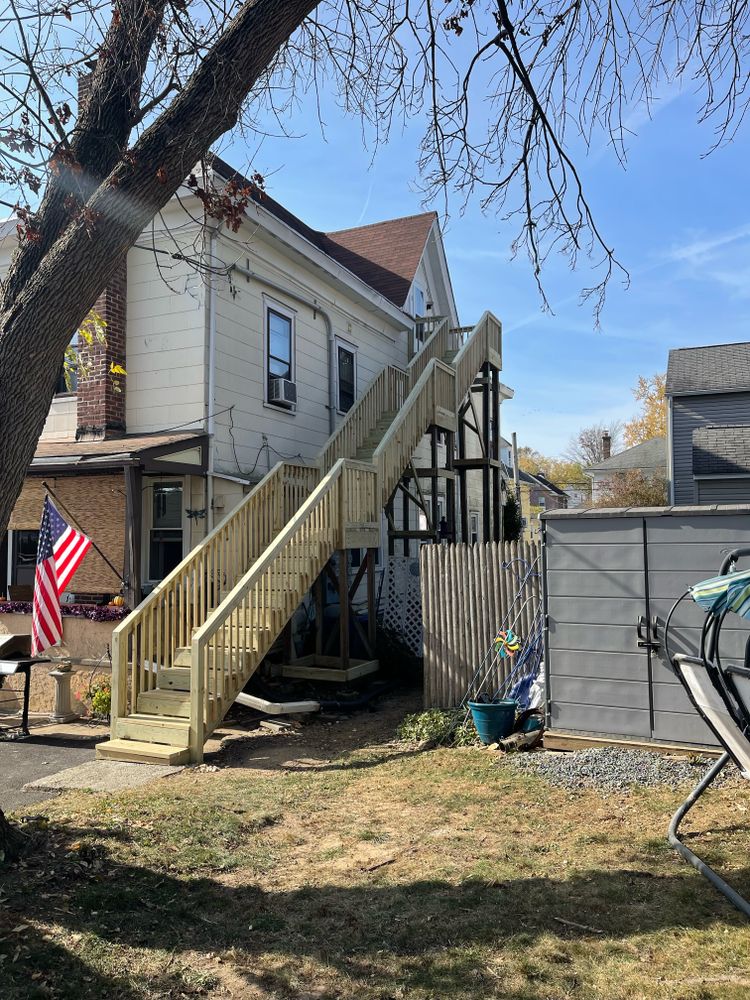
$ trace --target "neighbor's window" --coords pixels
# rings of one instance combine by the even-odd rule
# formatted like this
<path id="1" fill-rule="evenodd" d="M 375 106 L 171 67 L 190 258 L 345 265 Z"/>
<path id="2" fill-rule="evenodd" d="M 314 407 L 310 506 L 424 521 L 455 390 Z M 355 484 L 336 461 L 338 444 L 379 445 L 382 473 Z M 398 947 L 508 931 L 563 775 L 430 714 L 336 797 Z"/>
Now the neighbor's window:
<path id="1" fill-rule="evenodd" d="M 39 532 L 35 530 L 13 530 L 12 535 L 12 545 L 11 584 L 19 586 L 28 586 L 33 587 L 35 575 L 37 549 Z"/>
<path id="2" fill-rule="evenodd" d="M 479 540 L 479 512 L 470 512 L 470 540 L 471 544 L 476 544 Z"/>
<path id="3" fill-rule="evenodd" d="M 151 523 L 149 534 L 149 580 L 154 581 L 162 580 L 179 564 L 183 556 L 183 536 L 182 521 L 183 491 L 182 484 L 178 482 L 156 482 L 152 488 Z"/>
<path id="4" fill-rule="evenodd" d="M 266 311 L 266 318 L 267 340 L 266 348 L 267 364 L 267 401 L 272 399 L 271 389 L 272 381 L 279 378 L 293 381 L 293 354 L 294 322 L 292 314 L 285 314 L 275 307 L 267 306 Z"/>
<path id="5" fill-rule="evenodd" d="M 342 413 L 348 412 L 354 404 L 356 395 L 356 354 L 354 349 L 342 343 L 337 341 L 337 373 L 338 395 L 338 410 Z"/>

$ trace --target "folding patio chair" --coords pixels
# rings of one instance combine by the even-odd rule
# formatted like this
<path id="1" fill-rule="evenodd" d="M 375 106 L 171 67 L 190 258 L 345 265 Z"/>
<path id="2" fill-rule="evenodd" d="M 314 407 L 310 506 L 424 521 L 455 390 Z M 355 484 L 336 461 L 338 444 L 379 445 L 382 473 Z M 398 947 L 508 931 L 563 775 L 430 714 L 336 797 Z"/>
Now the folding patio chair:
<path id="1" fill-rule="evenodd" d="M 750 555 L 750 547 L 733 550 L 725 559 L 719 575 L 695 585 L 687 592 L 708 614 L 701 633 L 700 656 L 677 654 L 671 658 L 676 674 L 696 709 L 712 731 L 725 752 L 710 768 L 672 817 L 668 833 L 669 843 L 741 911 L 750 917 L 750 903 L 734 889 L 679 839 L 680 823 L 730 760 L 737 765 L 743 777 L 750 780 L 750 635 L 746 642 L 744 664 L 723 664 L 720 655 L 721 628 L 728 613 L 736 613 L 750 618 L 750 571 L 735 572 L 735 566 L 741 557 Z M 669 623 L 678 601 L 667 619 L 665 641 L 667 650 Z"/>

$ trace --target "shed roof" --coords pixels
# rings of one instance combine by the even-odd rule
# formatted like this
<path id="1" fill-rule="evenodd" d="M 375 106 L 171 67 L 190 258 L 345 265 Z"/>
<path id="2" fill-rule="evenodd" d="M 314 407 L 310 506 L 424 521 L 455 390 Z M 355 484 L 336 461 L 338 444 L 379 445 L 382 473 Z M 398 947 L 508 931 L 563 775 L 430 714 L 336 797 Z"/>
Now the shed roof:
<path id="1" fill-rule="evenodd" d="M 693 430 L 693 474 L 697 476 L 750 474 L 750 425 L 709 425 Z"/>
<path id="2" fill-rule="evenodd" d="M 32 461 L 32 469 L 49 465 L 62 466 L 76 466 L 111 463 L 116 464 L 157 450 L 161 453 L 179 452 L 189 447 L 204 444 L 206 437 L 204 432 L 186 431 L 127 435 L 116 438 L 90 441 L 58 440 L 40 441 Z"/>
<path id="3" fill-rule="evenodd" d="M 640 444 L 628 448 L 595 465 L 590 466 L 586 469 L 586 473 L 607 472 L 622 472 L 632 470 L 637 470 L 666 468 L 667 461 L 666 440 L 664 436 L 658 436 Z"/>
<path id="4" fill-rule="evenodd" d="M 670 396 L 722 393 L 750 390 L 750 342 L 734 343 L 675 349 L 670 351 L 668 365 L 665 392 Z"/>

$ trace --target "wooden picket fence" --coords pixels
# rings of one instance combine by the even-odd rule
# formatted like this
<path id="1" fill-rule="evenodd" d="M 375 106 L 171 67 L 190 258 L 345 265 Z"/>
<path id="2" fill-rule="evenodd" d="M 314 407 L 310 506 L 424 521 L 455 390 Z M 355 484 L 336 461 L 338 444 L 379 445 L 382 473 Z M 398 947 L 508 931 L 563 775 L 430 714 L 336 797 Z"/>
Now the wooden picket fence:
<path id="1" fill-rule="evenodd" d="M 540 572 L 527 581 L 523 601 L 517 602 L 522 611 L 515 628 L 522 635 L 527 635 L 541 599 L 541 568 L 540 547 L 536 542 L 496 543 L 423 545 L 420 552 L 420 560 L 423 620 L 424 708 L 451 707 L 460 704 L 478 666 L 482 663 L 516 596 L 526 568 L 536 562 Z"/>

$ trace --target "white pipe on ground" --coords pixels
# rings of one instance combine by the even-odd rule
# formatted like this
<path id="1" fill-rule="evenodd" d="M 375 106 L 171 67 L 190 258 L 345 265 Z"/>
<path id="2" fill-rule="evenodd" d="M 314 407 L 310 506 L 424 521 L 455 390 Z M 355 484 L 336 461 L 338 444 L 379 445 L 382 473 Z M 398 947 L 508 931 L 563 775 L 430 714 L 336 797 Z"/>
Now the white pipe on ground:
<path id="1" fill-rule="evenodd" d="M 250 694 L 239 693 L 234 701 L 240 704 L 271 715 L 298 714 L 320 711 L 320 704 L 315 701 L 281 702 L 272 702 Z"/>

